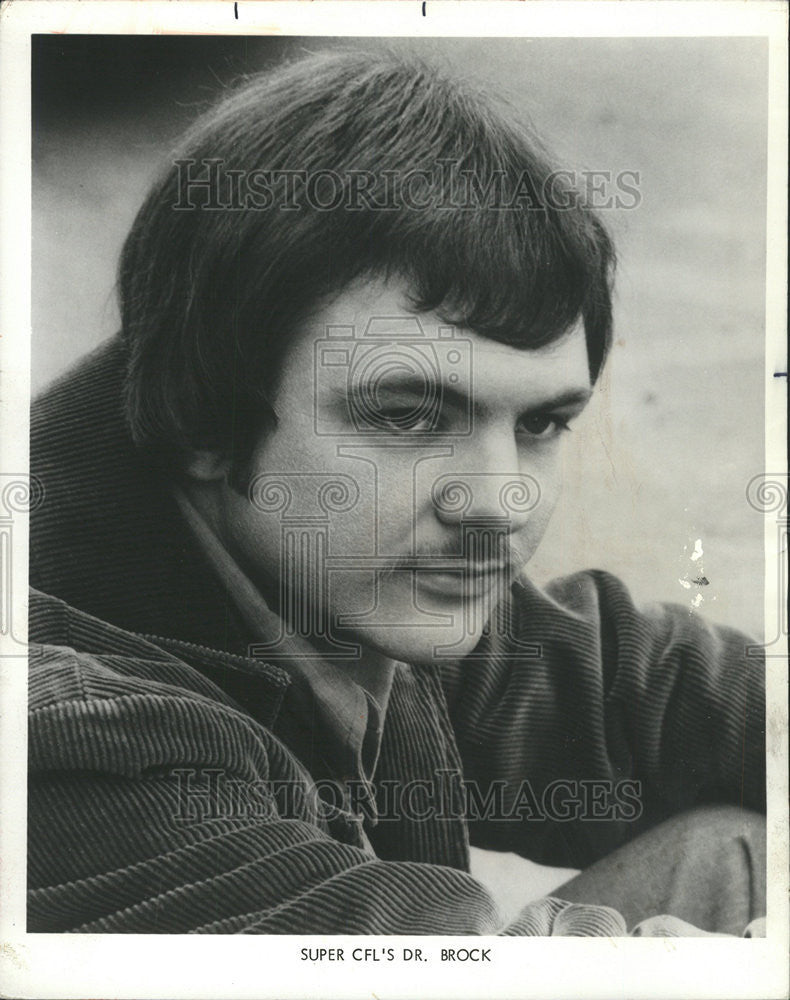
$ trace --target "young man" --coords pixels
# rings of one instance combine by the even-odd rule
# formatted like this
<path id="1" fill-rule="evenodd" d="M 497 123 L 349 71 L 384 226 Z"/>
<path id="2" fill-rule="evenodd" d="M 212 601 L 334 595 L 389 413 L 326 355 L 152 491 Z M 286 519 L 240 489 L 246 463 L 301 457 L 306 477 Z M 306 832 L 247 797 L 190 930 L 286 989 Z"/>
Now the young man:
<path id="1" fill-rule="evenodd" d="M 122 331 L 33 404 L 31 467 L 46 495 L 31 528 L 31 655 L 29 930 L 139 932 L 592 934 L 742 932 L 764 912 L 764 777 L 762 680 L 737 632 L 708 627 L 682 609 L 636 610 L 621 583 L 603 572 L 580 573 L 539 592 L 523 573 L 558 498 L 563 436 L 590 396 L 610 346 L 613 249 L 605 229 L 508 111 L 434 69 L 395 57 L 339 54 L 312 57 L 249 82 L 197 124 L 144 203 L 125 245 L 120 268 Z M 468 874 L 469 844 L 587 871 L 504 926 L 487 891 Z"/>

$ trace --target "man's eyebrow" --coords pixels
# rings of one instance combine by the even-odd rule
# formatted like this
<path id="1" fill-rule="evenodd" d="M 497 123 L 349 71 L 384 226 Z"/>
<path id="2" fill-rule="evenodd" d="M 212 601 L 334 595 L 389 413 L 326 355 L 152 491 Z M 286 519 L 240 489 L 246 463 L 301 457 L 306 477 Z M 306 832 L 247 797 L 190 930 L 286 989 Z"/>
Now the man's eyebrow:
<path id="1" fill-rule="evenodd" d="M 583 406 L 588 403 L 592 396 L 593 392 L 592 386 L 580 386 L 561 391 L 557 393 L 531 403 L 526 408 L 530 410 L 542 410 L 574 406 Z"/>
<path id="2" fill-rule="evenodd" d="M 344 397 L 350 393 L 360 394 L 378 390 L 395 393 L 399 392 L 423 395 L 428 390 L 440 391 L 443 396 L 453 398 L 464 403 L 468 402 L 469 396 L 468 392 L 440 378 L 436 379 L 421 377 L 413 374 L 400 371 L 390 373 L 366 380 L 362 379 L 357 381 L 352 378 L 349 382 L 342 386 L 336 385 L 331 386 L 332 391 Z"/>
<path id="3" fill-rule="evenodd" d="M 386 375 L 366 381 L 362 380 L 341 386 L 335 384 L 331 386 L 332 392 L 344 398 L 349 394 L 369 393 L 375 389 L 395 393 L 399 392 L 423 395 L 428 387 L 441 392 L 443 398 L 467 406 L 470 399 L 470 392 L 441 379 L 437 381 L 419 377 L 411 373 L 393 371 L 391 375 Z M 574 386 L 523 404 L 520 408 L 525 412 L 534 412 L 572 406 L 582 407 L 588 403 L 593 393 L 593 387 L 589 385 Z"/>

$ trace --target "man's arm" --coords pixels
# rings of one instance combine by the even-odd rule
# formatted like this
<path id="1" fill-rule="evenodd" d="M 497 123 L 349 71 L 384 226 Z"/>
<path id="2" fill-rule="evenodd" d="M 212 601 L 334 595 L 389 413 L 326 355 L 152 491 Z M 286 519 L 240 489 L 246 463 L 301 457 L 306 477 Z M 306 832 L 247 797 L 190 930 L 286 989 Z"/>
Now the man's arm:
<path id="1" fill-rule="evenodd" d="M 444 670 L 450 710 L 473 801 L 482 802 L 498 781 L 505 787 L 499 818 L 491 814 L 471 825 L 472 842 L 483 847 L 514 851 L 546 864 L 585 867 L 651 825 L 702 802 L 723 801 L 761 811 L 765 802 L 764 720 L 764 663 L 746 655 L 750 640 L 735 630 L 711 625 L 678 605 L 637 609 L 624 586 L 609 574 L 593 571 L 558 580 L 543 592 L 520 581 L 514 587 L 509 636 L 483 639 L 480 658 Z M 518 650 L 532 644 L 532 655 Z"/>

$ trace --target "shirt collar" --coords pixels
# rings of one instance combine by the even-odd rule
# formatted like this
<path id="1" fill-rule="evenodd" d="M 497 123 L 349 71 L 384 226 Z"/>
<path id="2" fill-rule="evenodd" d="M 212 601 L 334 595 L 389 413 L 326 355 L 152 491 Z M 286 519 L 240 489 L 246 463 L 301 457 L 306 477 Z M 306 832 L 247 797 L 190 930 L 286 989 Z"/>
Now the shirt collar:
<path id="1" fill-rule="evenodd" d="M 400 665 L 392 662 L 367 664 L 365 670 L 378 697 L 351 676 L 343 666 L 323 657 L 303 637 L 285 635 L 281 619 L 269 606 L 257 587 L 234 558 L 184 491 L 176 486 L 174 496 L 186 521 L 246 623 L 252 643 L 270 644 L 277 639 L 277 652 L 264 658 L 289 672 L 292 679 L 291 696 L 301 714 L 310 718 L 311 725 L 317 723 L 321 731 L 324 761 L 334 778 L 341 781 L 356 780 L 372 794 L 370 786 L 379 756 L 385 714 L 395 672 Z"/>

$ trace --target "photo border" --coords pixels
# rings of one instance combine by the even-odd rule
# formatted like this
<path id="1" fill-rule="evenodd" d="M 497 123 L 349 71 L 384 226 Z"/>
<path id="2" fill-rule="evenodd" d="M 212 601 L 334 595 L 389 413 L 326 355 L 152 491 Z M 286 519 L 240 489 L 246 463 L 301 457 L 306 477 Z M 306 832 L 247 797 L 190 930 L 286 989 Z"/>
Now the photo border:
<path id="1" fill-rule="evenodd" d="M 27 480 L 29 419 L 31 180 L 30 149 L 30 34 L 41 32 L 100 34 L 244 34 L 394 36 L 672 37 L 761 35 L 769 38 L 769 126 L 766 300 L 766 480 L 784 490 L 784 507 L 765 507 L 766 636 L 780 639 L 768 659 L 768 933 L 766 939 L 586 939 L 433 937 L 78 935 L 27 934 L 25 930 L 26 846 L 26 679 L 22 622 L 26 622 L 27 506 L 23 499 L 14 518 L 10 619 L 1 654 L 0 779 L 4 820 L 0 834 L 0 894 L 4 902 L 0 924 L 0 993 L 11 996 L 93 997 L 490 997 L 657 998 L 786 996 L 788 920 L 787 635 L 782 635 L 781 551 L 777 551 L 777 523 L 787 525 L 786 421 L 787 375 L 786 320 L 787 6 L 783 3 L 662 0 L 629 3 L 576 0 L 517 2 L 362 0 L 179 2 L 29 0 L 0 6 L 0 122 L 2 226 L 0 257 L 3 291 L 0 301 L 0 426 L 0 467 L 8 482 L 20 483 L 35 498 L 35 485 Z M 424 964 L 356 962 L 311 964 L 299 961 L 300 948 L 311 946 L 424 948 L 481 946 L 493 947 L 497 960 L 485 965 Z"/>

